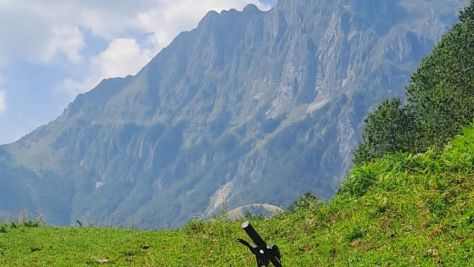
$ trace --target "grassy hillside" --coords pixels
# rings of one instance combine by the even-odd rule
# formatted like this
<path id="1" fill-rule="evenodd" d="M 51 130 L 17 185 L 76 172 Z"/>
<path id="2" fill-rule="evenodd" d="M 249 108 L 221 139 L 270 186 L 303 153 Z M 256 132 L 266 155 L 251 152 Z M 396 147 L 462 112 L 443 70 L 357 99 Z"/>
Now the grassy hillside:
<path id="1" fill-rule="evenodd" d="M 310 196 L 303 197 L 291 210 L 271 219 L 261 218 L 250 218 L 252 223 L 264 238 L 279 245 L 283 255 L 284 266 L 306 266 L 389 265 L 412 266 L 419 265 L 474 266 L 474 160 L 474 124 L 446 146 L 442 152 L 429 151 L 419 155 L 403 154 L 389 155 L 354 169 L 336 197 L 328 203 L 322 203 Z M 241 221 L 232 222 L 217 218 L 209 222 L 193 221 L 180 230 L 162 231 L 141 231 L 126 229 L 98 228 L 56 228 L 37 225 L 33 223 L 7 224 L 0 227 L 0 265 L 11 266 L 133 265 L 138 266 L 254 266 L 253 256 L 234 240 L 240 237 L 248 238 L 240 228 Z"/>

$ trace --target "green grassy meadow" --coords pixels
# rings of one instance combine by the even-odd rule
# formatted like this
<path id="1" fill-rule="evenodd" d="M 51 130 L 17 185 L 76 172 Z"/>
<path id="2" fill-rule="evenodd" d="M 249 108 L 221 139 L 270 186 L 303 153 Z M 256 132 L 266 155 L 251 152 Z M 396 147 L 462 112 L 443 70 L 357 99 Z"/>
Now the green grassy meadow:
<path id="1" fill-rule="evenodd" d="M 329 202 L 322 202 L 310 195 L 305 196 L 292 206 L 290 210 L 272 218 L 248 218 L 267 243 L 276 243 L 281 249 L 283 266 L 474 266 L 474 125 L 464 130 L 464 135 L 458 136 L 439 152 L 431 150 L 423 154 L 392 154 L 355 168 L 350 174 L 336 196 Z M 49 227 L 33 221 L 3 224 L 0 228 L 0 265 L 6 266 L 255 266 L 254 256 L 243 246 L 236 242 L 236 238 L 244 238 L 250 241 L 240 226 L 243 220 L 232 222 L 222 216 L 209 221 L 194 220 L 179 230 L 146 231 L 100 227 Z"/>

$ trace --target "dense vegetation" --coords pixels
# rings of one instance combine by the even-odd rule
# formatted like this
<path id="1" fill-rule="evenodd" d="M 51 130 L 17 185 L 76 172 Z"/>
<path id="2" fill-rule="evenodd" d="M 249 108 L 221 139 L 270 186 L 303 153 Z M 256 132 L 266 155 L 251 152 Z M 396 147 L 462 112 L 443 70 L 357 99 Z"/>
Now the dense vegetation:
<path id="1" fill-rule="evenodd" d="M 386 100 L 374 113 L 369 115 L 363 143 L 356 152 L 357 165 L 351 172 L 334 199 L 326 203 L 309 194 L 293 205 L 290 210 L 272 218 L 249 218 L 264 238 L 279 245 L 282 253 L 284 266 L 372 266 L 376 265 L 427 266 L 439 265 L 454 266 L 474 266 L 474 166 L 474 19 L 474 0 L 460 16 L 461 20 L 443 39 L 431 56 L 424 60 L 407 89 L 407 103 L 403 105 L 399 99 Z M 143 231 L 95 227 L 79 227 L 59 228 L 44 226 L 34 220 L 0 225 L 0 266 L 66 266 L 111 264 L 115 265 L 160 266 L 254 266 L 254 257 L 235 240 L 246 235 L 240 228 L 241 221 L 231 222 L 223 216 L 209 221 L 193 220 L 182 229 L 165 231 Z M 473 123 L 459 135 L 462 125 Z"/>
<path id="2" fill-rule="evenodd" d="M 380 157 L 386 153 L 401 152 L 423 152 L 431 147 L 440 148 L 451 138 L 460 132 L 461 128 L 471 122 L 474 117 L 474 1 L 471 1 L 471 5 L 461 12 L 460 21 L 443 37 L 430 56 L 424 59 L 417 71 L 413 75 L 411 81 L 406 91 L 407 102 L 404 106 L 399 99 L 389 99 L 382 103 L 375 112 L 369 114 L 366 120 L 366 127 L 363 134 L 363 142 L 358 148 L 355 155 L 355 163 L 360 164 L 371 159 Z"/>
<path id="3" fill-rule="evenodd" d="M 308 195 L 295 204 L 292 210 L 272 218 L 251 218 L 252 222 L 264 238 L 279 245 L 283 255 L 284 266 L 343 266 L 354 265 L 371 266 L 378 265 L 427 266 L 440 264 L 447 266 L 474 266 L 474 238 L 474 124 L 461 136 L 457 137 L 441 152 L 430 150 L 424 154 L 392 154 L 355 168 L 336 197 L 328 203 L 323 203 Z M 47 266 L 98 265 L 102 264 L 148 266 L 254 266 L 254 259 L 247 249 L 236 242 L 239 237 L 247 238 L 240 228 L 241 221 L 233 222 L 219 218 L 207 222 L 196 220 L 189 223 L 182 229 L 170 231 L 141 231 L 122 229 L 85 227 L 81 228 L 55 228 L 38 225 L 34 223 L 4 225 L 0 227 L 0 265 L 13 266 Z"/>

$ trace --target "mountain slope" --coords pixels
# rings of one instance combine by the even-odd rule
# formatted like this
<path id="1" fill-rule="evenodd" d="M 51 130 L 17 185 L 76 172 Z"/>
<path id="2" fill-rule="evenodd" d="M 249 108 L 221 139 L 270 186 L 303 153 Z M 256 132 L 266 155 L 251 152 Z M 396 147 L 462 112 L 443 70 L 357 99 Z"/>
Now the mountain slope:
<path id="1" fill-rule="evenodd" d="M 379 266 L 472 266 L 474 262 L 473 253 L 474 239 L 474 123 L 457 137 L 441 152 L 430 151 L 424 154 L 392 154 L 354 169 L 338 194 L 329 203 L 323 203 L 310 196 L 303 198 L 295 204 L 293 210 L 270 219 L 262 218 L 250 218 L 253 225 L 266 241 L 277 243 L 282 253 L 284 266 Z M 33 227 L 35 222 L 28 222 L 24 226 L 13 224 L 0 226 L 0 264 L 38 266 L 55 265 L 95 265 L 106 263 L 118 265 L 201 266 L 251 266 L 255 264 L 253 255 L 236 241 L 237 237 L 249 239 L 240 228 L 241 221 L 233 222 L 218 218 L 208 222 L 196 221 L 190 222 L 181 230 L 151 232 L 108 228 L 67 228 Z"/>
<path id="2" fill-rule="evenodd" d="M 175 227 L 198 215 L 217 213 L 224 205 L 233 208 L 258 203 L 286 206 L 308 190 L 328 199 L 336 192 L 343 176 L 351 164 L 351 153 L 358 141 L 366 113 L 376 103 L 388 96 L 401 96 L 409 76 L 421 59 L 429 52 L 444 30 L 455 21 L 457 11 L 465 1 L 445 1 L 443 5 L 429 4 L 423 1 L 283 0 L 270 12 L 261 12 L 251 5 L 242 11 L 210 12 L 194 30 L 181 34 L 136 75 L 125 78 L 105 80 L 89 93 L 78 96 L 58 119 L 40 128 L 17 142 L 0 148 L 4 153 L 0 154 L 5 173 L 0 179 L 11 197 L 0 203 L 9 213 L 21 209 L 43 214 L 49 224 L 69 224 L 77 219 L 102 224 L 137 225 L 144 228 Z"/>

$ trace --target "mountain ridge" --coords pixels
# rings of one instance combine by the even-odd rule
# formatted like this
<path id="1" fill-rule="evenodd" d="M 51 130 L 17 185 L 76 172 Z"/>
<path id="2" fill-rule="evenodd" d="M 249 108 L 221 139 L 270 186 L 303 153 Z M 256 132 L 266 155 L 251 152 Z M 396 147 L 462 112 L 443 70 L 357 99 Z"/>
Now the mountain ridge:
<path id="1" fill-rule="evenodd" d="M 308 190 L 324 198 L 331 198 L 352 161 L 352 151 L 358 142 L 365 114 L 376 103 L 388 95 L 401 96 L 409 75 L 421 58 L 429 52 L 435 42 L 435 28 L 440 29 L 455 21 L 456 5 L 425 10 L 419 6 L 414 12 L 393 1 L 376 1 L 375 7 L 364 3 L 359 11 L 358 1 L 304 1 L 286 0 L 268 12 L 261 12 L 250 6 L 242 11 L 209 12 L 194 30 L 180 34 L 135 76 L 103 81 L 93 90 L 76 98 L 59 118 L 15 143 L 2 147 L 11 157 L 2 157 L 7 166 L 19 166 L 24 175 L 17 181 L 24 184 L 33 203 L 24 209 L 43 214 L 52 224 L 69 224 L 78 219 L 110 224 L 134 223 L 146 228 L 177 226 L 214 206 L 213 197 L 220 192 L 227 192 L 224 197 L 232 208 L 258 203 L 286 206 Z M 15 175 L 6 167 L 1 180 L 8 180 Z M 418 22 L 426 20 L 430 26 L 423 28 Z M 56 189 L 63 192 L 58 202 Z"/>

